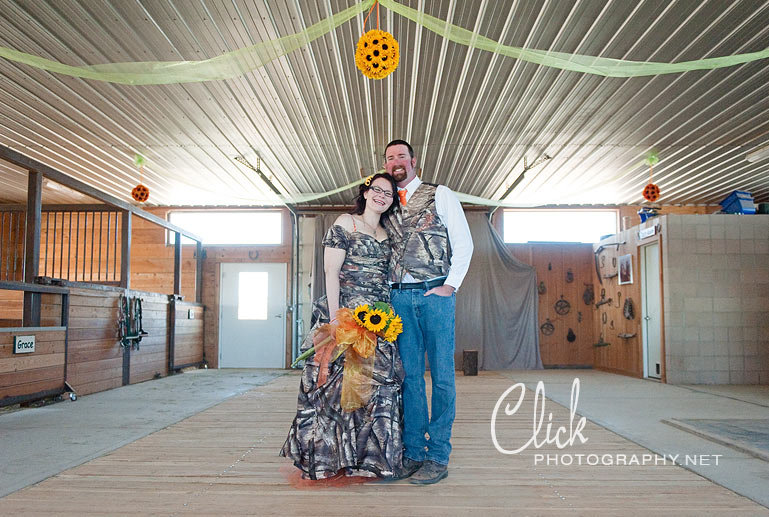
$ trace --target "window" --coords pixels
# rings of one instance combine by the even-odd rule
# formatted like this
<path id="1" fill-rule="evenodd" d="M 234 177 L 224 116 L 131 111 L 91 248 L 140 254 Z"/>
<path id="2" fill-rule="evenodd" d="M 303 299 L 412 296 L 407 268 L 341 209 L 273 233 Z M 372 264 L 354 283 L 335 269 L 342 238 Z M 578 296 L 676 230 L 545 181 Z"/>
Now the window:
<path id="1" fill-rule="evenodd" d="M 505 210 L 504 215 L 504 239 L 506 243 L 547 242 L 571 242 L 596 243 L 603 236 L 617 233 L 617 210 Z"/>
<path id="2" fill-rule="evenodd" d="M 268 272 L 240 272 L 238 284 L 238 320 L 267 320 L 268 287 Z"/>
<path id="3" fill-rule="evenodd" d="M 203 245 L 259 245 L 282 244 L 282 213 L 278 211 L 171 211 L 169 215 L 169 222 L 187 230 L 201 238 Z M 174 232 L 167 231 L 167 243 L 173 246 L 175 237 Z M 194 244 L 191 239 L 183 237 L 182 244 Z"/>

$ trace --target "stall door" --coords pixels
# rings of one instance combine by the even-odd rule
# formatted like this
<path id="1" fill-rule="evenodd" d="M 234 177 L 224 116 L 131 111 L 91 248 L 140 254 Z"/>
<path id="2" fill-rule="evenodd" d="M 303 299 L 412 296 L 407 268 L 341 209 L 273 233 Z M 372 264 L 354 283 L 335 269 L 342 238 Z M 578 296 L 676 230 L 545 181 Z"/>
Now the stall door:
<path id="1" fill-rule="evenodd" d="M 285 368 L 285 342 L 286 282 L 287 264 L 222 263 L 221 267 L 220 286 L 220 322 L 219 329 L 220 357 L 219 364 L 221 368 Z"/>
<path id="2" fill-rule="evenodd" d="M 642 275 L 642 322 L 644 357 L 644 375 L 649 378 L 660 379 L 662 366 L 661 347 L 661 325 L 660 272 L 659 245 L 655 243 L 641 248 Z"/>

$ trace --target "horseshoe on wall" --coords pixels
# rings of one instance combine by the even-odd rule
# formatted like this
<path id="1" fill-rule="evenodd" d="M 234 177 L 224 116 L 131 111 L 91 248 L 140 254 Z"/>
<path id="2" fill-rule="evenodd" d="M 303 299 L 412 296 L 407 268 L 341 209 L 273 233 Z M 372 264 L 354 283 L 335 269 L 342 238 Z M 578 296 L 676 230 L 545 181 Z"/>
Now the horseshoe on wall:
<path id="1" fill-rule="evenodd" d="M 251 260 L 257 260 L 259 255 L 259 254 L 258 250 L 253 250 L 248 252 L 248 255 Z"/>

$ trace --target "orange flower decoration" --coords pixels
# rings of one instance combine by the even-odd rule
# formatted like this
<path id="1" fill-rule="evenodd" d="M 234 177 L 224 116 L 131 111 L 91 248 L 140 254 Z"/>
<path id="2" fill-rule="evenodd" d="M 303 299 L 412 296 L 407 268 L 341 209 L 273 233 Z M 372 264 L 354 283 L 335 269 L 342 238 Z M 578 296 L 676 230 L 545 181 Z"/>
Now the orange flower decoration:
<path id="1" fill-rule="evenodd" d="M 374 79 L 382 79 L 394 71 L 397 67 L 399 63 L 399 47 L 397 42 L 392 35 L 384 31 L 375 29 L 367 32 L 359 39 L 356 50 L 355 57 L 356 65 L 366 77 Z"/>
<path id="2" fill-rule="evenodd" d="M 133 188 L 131 193 L 133 198 L 137 201 L 142 203 L 147 201 L 149 194 L 149 190 L 145 185 L 140 184 Z"/>

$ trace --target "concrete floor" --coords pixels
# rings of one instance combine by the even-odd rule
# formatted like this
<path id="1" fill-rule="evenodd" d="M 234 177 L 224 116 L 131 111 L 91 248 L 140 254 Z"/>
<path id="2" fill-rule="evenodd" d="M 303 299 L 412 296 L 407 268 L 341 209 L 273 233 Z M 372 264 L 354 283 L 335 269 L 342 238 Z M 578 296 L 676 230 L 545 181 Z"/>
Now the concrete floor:
<path id="1" fill-rule="evenodd" d="M 764 419 L 769 418 L 769 386 L 675 386 L 592 370 L 547 370 L 543 371 L 517 371 L 505 372 L 513 382 L 522 382 L 531 390 L 535 389 L 538 381 L 544 381 L 546 398 L 569 408 L 572 383 L 575 377 L 580 378 L 580 392 L 576 413 L 660 455 L 677 455 L 682 459 L 687 455 L 721 455 L 718 466 L 686 465 L 679 461 L 682 466 L 714 482 L 769 508 L 769 462 L 667 424 L 663 420 L 674 419 Z"/>
<path id="2" fill-rule="evenodd" d="M 200 370 L 82 397 L 75 402 L 67 401 L 43 407 L 0 414 L 0 456 L 3 460 L 0 475 L 0 497 L 109 452 L 202 411 L 231 397 L 265 383 L 286 372 L 281 370 Z M 590 370 L 500 371 L 510 379 L 510 384 L 521 382 L 533 391 L 538 381 L 543 381 L 549 405 L 552 401 L 569 408 L 572 383 L 575 376 L 580 379 L 581 389 L 576 411 L 590 420 L 660 455 L 721 455 L 718 466 L 682 466 L 769 508 L 769 462 L 666 424 L 662 420 L 694 418 L 729 419 L 769 419 L 769 386 L 673 386 Z"/>

